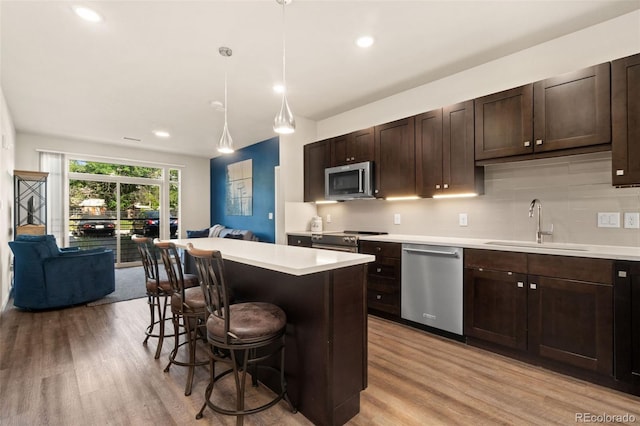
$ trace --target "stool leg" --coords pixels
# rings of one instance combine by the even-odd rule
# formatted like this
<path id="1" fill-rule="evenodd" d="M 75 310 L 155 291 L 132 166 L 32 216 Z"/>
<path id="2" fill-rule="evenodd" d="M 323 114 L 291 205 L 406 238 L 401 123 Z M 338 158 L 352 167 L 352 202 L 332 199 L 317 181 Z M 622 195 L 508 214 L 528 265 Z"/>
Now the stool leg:
<path id="1" fill-rule="evenodd" d="M 155 303 L 153 298 L 154 297 L 149 294 L 147 296 L 147 303 L 149 307 L 150 311 L 150 323 L 146 330 L 146 336 L 143 342 L 144 345 L 146 345 L 148 340 L 150 336 L 153 331 L 155 320 Z"/>
<path id="2" fill-rule="evenodd" d="M 159 358 L 161 353 L 165 332 L 165 324 L 167 301 L 166 295 L 162 303 L 159 296 L 154 296 L 156 300 L 156 304 L 158 309 L 159 325 L 160 330 L 158 340 L 157 347 L 155 355 L 155 359 Z"/>
<path id="3" fill-rule="evenodd" d="M 210 372 L 210 380 L 208 385 L 205 391 L 205 401 L 202 407 L 196 416 L 196 419 L 200 419 L 203 417 L 203 413 L 208 404 L 214 386 L 215 378 L 215 361 L 212 356 L 210 358 L 209 368 Z M 211 347 L 210 351 L 214 351 L 213 347 Z"/>
<path id="4" fill-rule="evenodd" d="M 164 372 L 168 372 L 173 360 L 177 354 L 178 349 L 179 345 L 179 319 L 175 312 L 172 316 L 172 320 L 174 328 L 174 348 L 169 356 L 169 361 L 167 365 L 164 370 Z"/>
<path id="5" fill-rule="evenodd" d="M 183 316 L 183 320 L 186 331 L 186 338 L 188 339 L 189 357 L 188 376 L 186 385 L 185 390 L 185 396 L 189 396 L 191 393 L 195 366 L 194 368 L 195 360 L 196 344 L 197 334 L 196 336 L 197 328 L 197 318 L 189 316 Z"/>

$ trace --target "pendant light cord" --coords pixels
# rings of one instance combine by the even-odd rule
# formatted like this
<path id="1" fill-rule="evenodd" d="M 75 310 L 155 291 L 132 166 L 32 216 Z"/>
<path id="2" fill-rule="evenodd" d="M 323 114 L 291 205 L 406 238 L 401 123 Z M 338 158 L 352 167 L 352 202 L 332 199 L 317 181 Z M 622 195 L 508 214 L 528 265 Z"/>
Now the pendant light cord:
<path id="1" fill-rule="evenodd" d="M 286 86 L 286 49 L 286 39 L 285 34 L 286 30 L 285 11 L 286 2 L 284 0 L 282 3 L 282 36 L 283 56 L 282 60 L 283 66 L 283 86 L 286 94 Z"/>

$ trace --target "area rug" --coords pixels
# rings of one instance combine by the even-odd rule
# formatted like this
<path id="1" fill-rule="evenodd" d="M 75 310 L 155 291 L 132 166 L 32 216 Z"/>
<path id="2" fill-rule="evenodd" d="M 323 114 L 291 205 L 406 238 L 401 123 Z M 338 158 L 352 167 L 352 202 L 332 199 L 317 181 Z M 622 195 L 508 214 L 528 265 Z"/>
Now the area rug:
<path id="1" fill-rule="evenodd" d="M 140 267 L 121 268 L 115 269 L 115 291 L 112 293 L 100 299 L 87 303 L 87 306 L 95 306 L 107 304 L 139 298 L 146 297 L 146 289 L 144 283 L 144 272 L 143 267 L 139 266 Z"/>

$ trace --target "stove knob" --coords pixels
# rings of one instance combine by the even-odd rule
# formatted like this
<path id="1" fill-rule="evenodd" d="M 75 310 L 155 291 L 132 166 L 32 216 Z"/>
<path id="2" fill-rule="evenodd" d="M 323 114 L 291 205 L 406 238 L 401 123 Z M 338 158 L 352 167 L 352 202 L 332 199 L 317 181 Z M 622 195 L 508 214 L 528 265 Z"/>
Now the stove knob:
<path id="1" fill-rule="evenodd" d="M 348 236 L 344 236 L 343 239 L 343 241 L 348 243 L 349 242 L 349 238 Z"/>
<path id="2" fill-rule="evenodd" d="M 356 242 L 356 238 L 357 237 L 353 236 L 351 238 L 350 236 L 350 241 L 354 243 Z"/>

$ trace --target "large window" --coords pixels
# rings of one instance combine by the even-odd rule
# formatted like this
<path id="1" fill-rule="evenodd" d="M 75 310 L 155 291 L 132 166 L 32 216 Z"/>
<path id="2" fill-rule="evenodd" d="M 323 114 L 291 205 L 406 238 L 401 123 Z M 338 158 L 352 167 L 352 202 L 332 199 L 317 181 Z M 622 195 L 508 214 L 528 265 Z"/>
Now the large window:
<path id="1" fill-rule="evenodd" d="M 166 239 L 179 237 L 180 185 L 180 170 L 171 168 L 139 166 L 71 159 L 68 162 L 68 231 L 69 246 L 79 246 L 87 248 L 97 246 L 106 246 L 116 251 L 116 264 L 126 264 L 140 260 L 135 246 L 131 241 L 131 235 L 136 234 Z"/>

